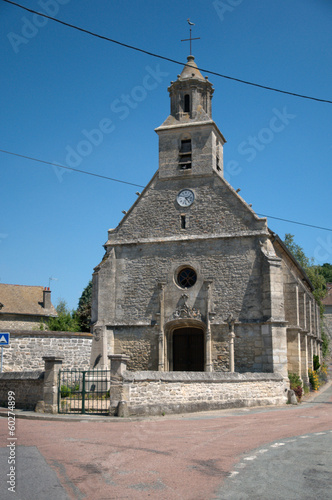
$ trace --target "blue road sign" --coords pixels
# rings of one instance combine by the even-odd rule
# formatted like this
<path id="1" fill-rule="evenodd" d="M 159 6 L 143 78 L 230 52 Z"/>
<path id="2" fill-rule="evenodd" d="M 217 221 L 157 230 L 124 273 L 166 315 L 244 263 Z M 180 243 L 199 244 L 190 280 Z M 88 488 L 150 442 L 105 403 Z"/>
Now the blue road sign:
<path id="1" fill-rule="evenodd" d="M 9 345 L 10 335 L 10 333 L 1 333 L 0 331 L 0 346 L 7 345 Z"/>

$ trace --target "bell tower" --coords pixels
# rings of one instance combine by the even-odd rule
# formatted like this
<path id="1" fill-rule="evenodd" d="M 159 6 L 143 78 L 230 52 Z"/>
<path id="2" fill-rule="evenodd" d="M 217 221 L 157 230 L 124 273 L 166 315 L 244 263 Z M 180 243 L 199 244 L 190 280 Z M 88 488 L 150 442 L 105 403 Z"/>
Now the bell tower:
<path id="1" fill-rule="evenodd" d="M 212 84 L 205 78 L 200 73 L 194 60 L 194 56 L 190 55 L 187 59 L 187 63 L 184 67 L 182 72 L 176 81 L 172 82 L 168 90 L 170 95 L 171 105 L 171 115 L 181 122 L 187 123 L 190 120 L 195 120 L 200 116 L 202 119 L 206 114 L 210 119 L 212 118 L 211 103 L 212 97 L 214 90 Z"/>
<path id="2" fill-rule="evenodd" d="M 159 177 L 163 178 L 187 176 L 206 175 L 216 172 L 223 177 L 223 146 L 226 141 L 212 118 L 212 97 L 214 90 L 212 84 L 208 81 L 208 77 L 203 77 L 194 60 L 194 56 L 189 55 L 185 66 L 176 81 L 172 81 L 168 89 L 170 97 L 170 114 L 164 123 L 155 130 L 159 137 Z"/>

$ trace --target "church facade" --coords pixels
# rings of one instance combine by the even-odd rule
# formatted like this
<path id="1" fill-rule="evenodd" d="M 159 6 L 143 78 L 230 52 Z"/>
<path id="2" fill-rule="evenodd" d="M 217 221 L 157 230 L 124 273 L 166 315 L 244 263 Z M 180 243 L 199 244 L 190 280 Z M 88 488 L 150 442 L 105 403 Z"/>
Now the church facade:
<path id="1" fill-rule="evenodd" d="M 109 230 L 103 261 L 94 269 L 92 315 L 93 339 L 91 367 L 107 368 L 109 354 L 124 354 L 128 356 L 127 370 L 132 371 L 192 372 L 229 372 L 276 373 L 287 379 L 288 371 L 296 372 L 306 381 L 313 354 L 320 354 L 319 311 L 312 293 L 313 288 L 307 276 L 276 234 L 269 230 L 266 218 L 260 218 L 223 177 L 223 147 L 226 141 L 212 117 L 212 97 L 214 90 L 209 80 L 200 73 L 193 56 L 189 56 L 182 72 L 168 89 L 170 96 L 170 115 L 156 131 L 159 137 L 159 168 L 149 183 L 115 229 Z"/>

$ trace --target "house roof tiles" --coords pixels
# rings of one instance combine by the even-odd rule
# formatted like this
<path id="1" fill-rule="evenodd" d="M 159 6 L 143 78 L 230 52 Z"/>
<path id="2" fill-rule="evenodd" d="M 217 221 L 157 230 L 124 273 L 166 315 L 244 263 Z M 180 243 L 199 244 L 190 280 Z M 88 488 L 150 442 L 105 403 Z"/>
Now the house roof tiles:
<path id="1" fill-rule="evenodd" d="M 43 294 L 44 288 L 41 286 L 29 286 L 19 285 L 1 284 L 0 282 L 0 315 L 4 313 L 11 314 L 37 315 L 40 316 L 56 316 L 57 312 L 51 303 L 49 308 L 44 308 L 44 298 Z"/>

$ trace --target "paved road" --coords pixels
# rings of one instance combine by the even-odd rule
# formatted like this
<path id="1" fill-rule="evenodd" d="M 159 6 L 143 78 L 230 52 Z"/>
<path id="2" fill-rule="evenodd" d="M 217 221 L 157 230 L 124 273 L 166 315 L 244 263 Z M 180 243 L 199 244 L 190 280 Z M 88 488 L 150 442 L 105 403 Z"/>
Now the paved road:
<path id="1" fill-rule="evenodd" d="M 332 460 L 331 456 L 332 444 L 332 431 L 304 435 L 279 441 L 260 448 L 253 451 L 239 462 L 221 488 L 215 498 L 222 500 L 238 500 L 261 499 L 277 500 L 281 499 L 294 500 L 332 499 Z"/>
<path id="2" fill-rule="evenodd" d="M 130 421 L 119 419 L 103 421 L 91 417 L 68 422 L 60 421 L 16 419 L 16 493 L 8 492 L 6 475 L 9 471 L 7 460 L 9 454 L 7 420 L 0 417 L 0 499 L 28 500 L 117 499 L 199 500 L 228 499 L 236 500 L 249 499 L 269 500 L 280 499 L 332 498 L 331 481 L 326 479 L 332 474 L 331 442 L 332 432 L 332 385 L 316 399 L 298 406 L 233 410 Z"/>

